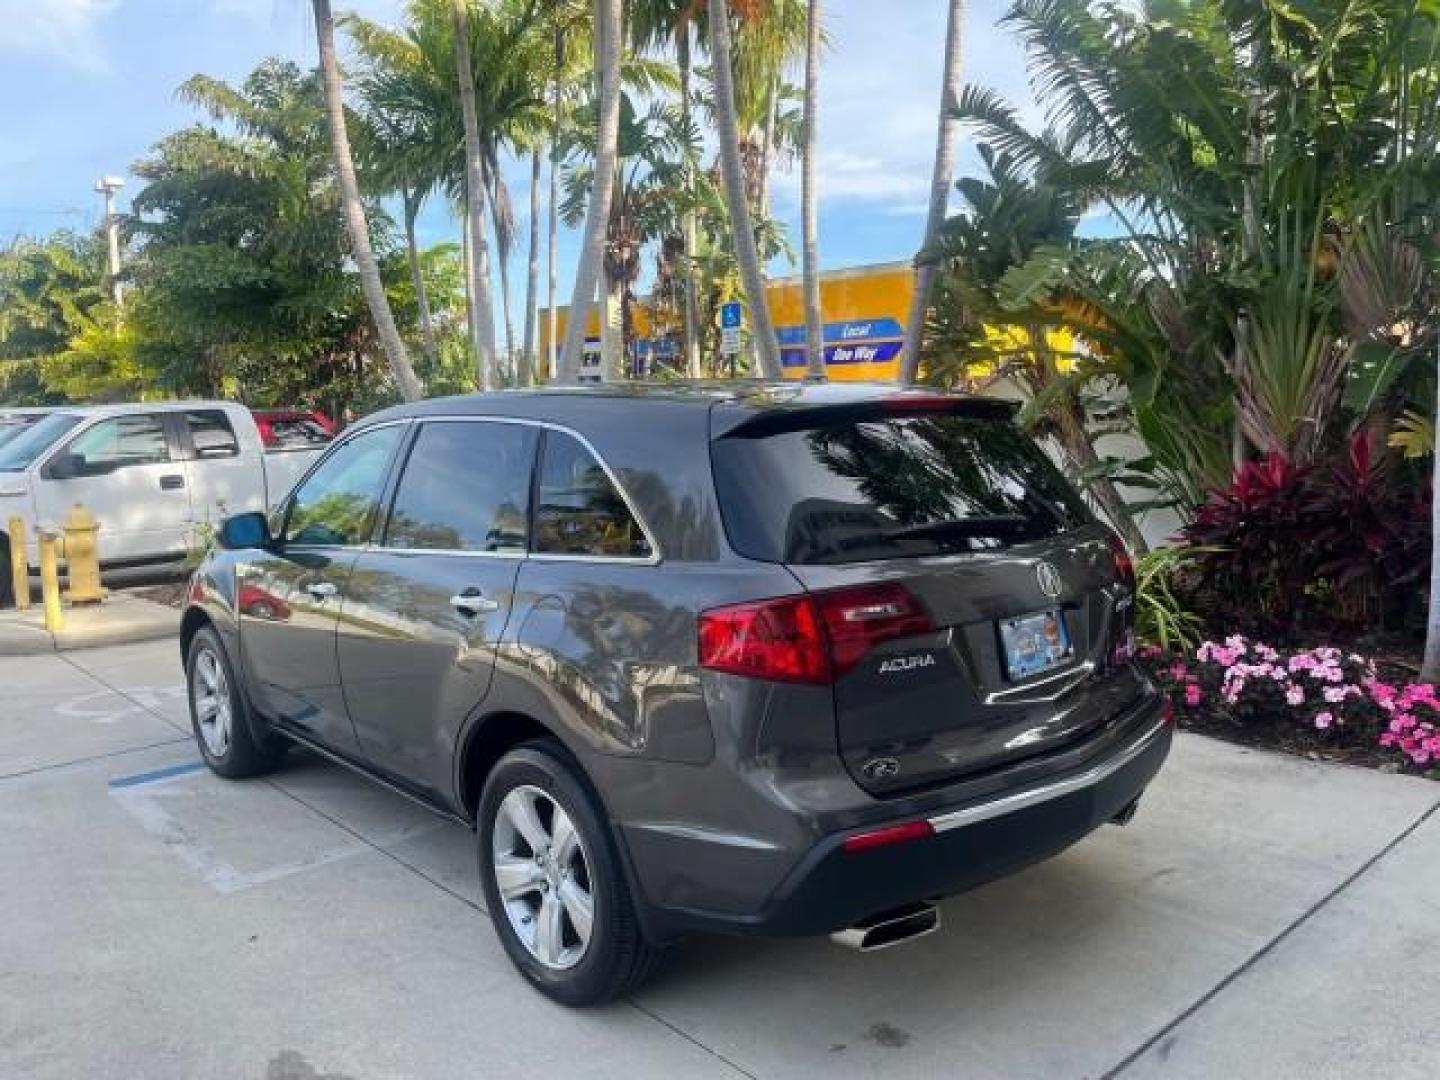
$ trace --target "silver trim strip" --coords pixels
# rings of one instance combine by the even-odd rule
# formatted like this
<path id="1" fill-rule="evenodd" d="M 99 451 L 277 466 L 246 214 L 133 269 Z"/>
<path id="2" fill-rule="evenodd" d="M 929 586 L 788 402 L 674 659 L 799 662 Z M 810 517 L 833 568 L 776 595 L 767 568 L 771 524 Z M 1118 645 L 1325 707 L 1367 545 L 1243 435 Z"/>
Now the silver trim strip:
<path id="1" fill-rule="evenodd" d="M 928 818 L 934 832 L 939 833 L 989 820 L 1067 795 L 1100 782 L 1128 765 L 1147 750 L 1168 726 L 1164 717 L 1122 752 L 1084 772 L 1047 784 L 1019 792 L 988 802 Z"/>

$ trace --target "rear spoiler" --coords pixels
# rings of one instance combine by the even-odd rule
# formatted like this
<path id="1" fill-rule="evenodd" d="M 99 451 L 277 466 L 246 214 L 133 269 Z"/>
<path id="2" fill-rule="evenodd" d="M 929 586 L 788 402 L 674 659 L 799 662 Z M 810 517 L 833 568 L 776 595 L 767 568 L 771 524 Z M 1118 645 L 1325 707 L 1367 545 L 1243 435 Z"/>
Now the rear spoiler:
<path id="1" fill-rule="evenodd" d="M 761 438 L 783 433 L 825 427 L 907 417 L 946 415 L 1007 422 L 1013 419 L 1020 407 L 1018 402 L 978 396 L 908 393 L 902 391 L 890 396 L 839 402 L 794 402 L 758 407 L 749 404 L 737 407 L 717 406 L 712 415 L 712 437 L 717 440 L 724 438 Z"/>

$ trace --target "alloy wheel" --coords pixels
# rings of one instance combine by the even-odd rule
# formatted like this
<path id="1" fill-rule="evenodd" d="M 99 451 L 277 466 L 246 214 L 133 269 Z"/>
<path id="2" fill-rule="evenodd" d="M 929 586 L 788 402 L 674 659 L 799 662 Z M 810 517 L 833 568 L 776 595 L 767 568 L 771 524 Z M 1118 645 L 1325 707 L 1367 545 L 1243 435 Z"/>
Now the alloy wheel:
<path id="1" fill-rule="evenodd" d="M 218 656 L 209 647 L 200 651 L 195 659 L 191 681 L 191 693 L 197 722 L 206 748 L 214 758 L 224 757 L 230 747 L 233 716 L 230 691 L 224 668 Z"/>
<path id="2" fill-rule="evenodd" d="M 512 789 L 497 807 L 491 842 L 493 871 L 499 895 L 516 936 L 535 959 L 551 970 L 566 970 L 582 961 L 592 936 L 594 915 L 593 887 L 585 845 L 568 814 L 553 797 L 536 786 L 524 785 Z"/>

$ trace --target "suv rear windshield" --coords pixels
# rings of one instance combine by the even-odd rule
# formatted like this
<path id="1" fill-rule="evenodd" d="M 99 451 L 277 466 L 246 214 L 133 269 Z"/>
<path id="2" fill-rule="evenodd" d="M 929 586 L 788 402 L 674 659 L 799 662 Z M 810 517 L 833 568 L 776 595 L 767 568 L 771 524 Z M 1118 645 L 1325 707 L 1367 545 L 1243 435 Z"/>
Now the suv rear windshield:
<path id="1" fill-rule="evenodd" d="M 830 564 L 980 551 L 1051 537 L 1093 520 L 1083 502 L 1040 449 L 1011 422 L 955 414 L 889 418 L 751 435 L 743 430 L 716 440 L 711 451 L 722 512 L 732 547 L 748 558 L 796 564 Z"/>

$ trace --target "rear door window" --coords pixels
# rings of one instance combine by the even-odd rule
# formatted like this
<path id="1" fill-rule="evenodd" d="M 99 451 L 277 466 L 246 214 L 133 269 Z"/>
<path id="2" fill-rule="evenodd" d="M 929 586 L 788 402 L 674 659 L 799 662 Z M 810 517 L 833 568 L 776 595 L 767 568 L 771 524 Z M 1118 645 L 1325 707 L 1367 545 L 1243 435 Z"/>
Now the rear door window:
<path id="1" fill-rule="evenodd" d="M 535 550 L 542 554 L 608 558 L 648 558 L 654 553 L 649 540 L 607 471 L 585 445 L 564 431 L 548 430 L 545 434 L 538 483 L 538 498 L 535 517 Z"/>
<path id="2" fill-rule="evenodd" d="M 521 553 L 525 552 L 536 432 L 528 426 L 479 421 L 426 423 L 419 432 L 399 483 L 384 540 L 385 546 L 399 549 Z"/>
<path id="3" fill-rule="evenodd" d="M 832 564 L 977 551 L 1051 537 L 1092 520 L 1083 502 L 1041 450 L 1011 422 L 950 414 L 888 418 L 750 435 L 743 431 L 717 439 L 711 452 L 725 526 L 733 547 L 745 557 L 796 564 Z"/>
<path id="4" fill-rule="evenodd" d="M 239 456 L 240 450 L 235 433 L 225 413 L 218 410 L 199 410 L 184 413 L 195 457 L 199 459 L 229 458 Z"/>

